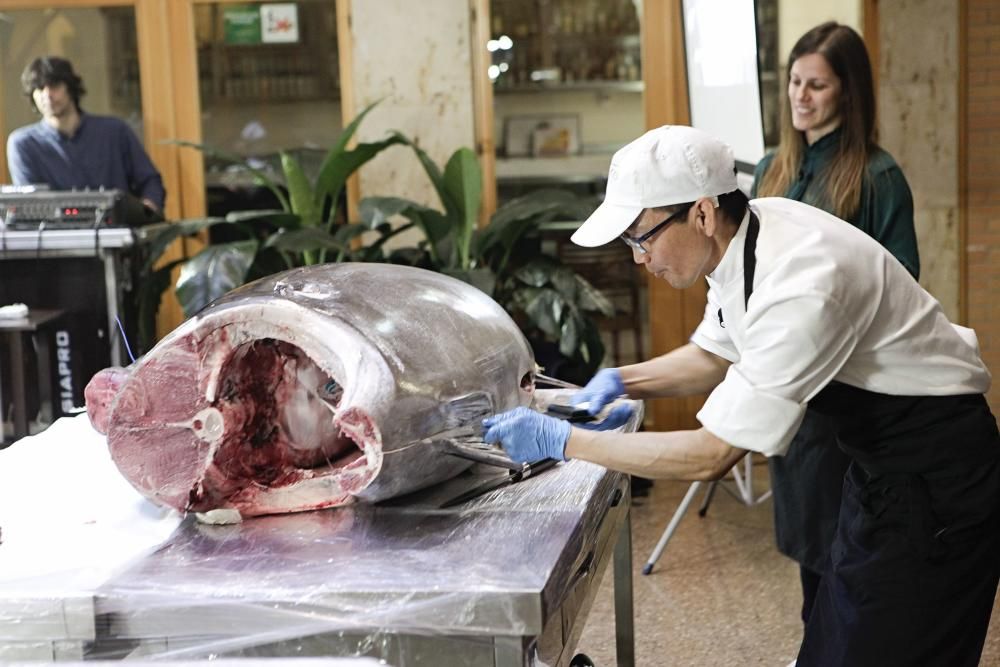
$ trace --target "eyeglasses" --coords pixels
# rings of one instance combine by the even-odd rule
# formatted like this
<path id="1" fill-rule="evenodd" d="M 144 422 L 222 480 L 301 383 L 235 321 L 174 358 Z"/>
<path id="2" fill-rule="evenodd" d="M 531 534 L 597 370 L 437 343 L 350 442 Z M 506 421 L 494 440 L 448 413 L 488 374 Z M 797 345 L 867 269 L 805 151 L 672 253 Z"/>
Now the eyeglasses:
<path id="1" fill-rule="evenodd" d="M 651 239 L 668 225 L 672 222 L 687 215 L 694 203 L 691 203 L 667 217 L 667 218 L 639 237 L 632 237 L 627 232 L 620 235 L 620 238 L 631 248 L 640 254 L 646 254 L 650 251 L 642 244 Z"/>

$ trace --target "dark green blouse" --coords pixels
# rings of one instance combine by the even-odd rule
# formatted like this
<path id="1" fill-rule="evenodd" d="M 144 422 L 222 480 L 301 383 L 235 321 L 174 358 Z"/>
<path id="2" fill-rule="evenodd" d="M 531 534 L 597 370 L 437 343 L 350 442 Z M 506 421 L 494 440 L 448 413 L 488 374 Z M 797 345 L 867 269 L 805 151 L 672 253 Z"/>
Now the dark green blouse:
<path id="1" fill-rule="evenodd" d="M 913 203 L 911 191 L 901 169 L 887 152 L 878 147 L 871 156 L 862 186 L 861 205 L 853 217 L 848 221 L 875 239 L 895 256 L 915 278 L 919 278 L 919 259 L 913 217 Z M 839 129 L 823 137 L 806 149 L 797 179 L 790 186 L 784 197 L 825 208 L 820 204 L 824 185 L 824 169 L 835 154 L 840 133 Z M 772 162 L 774 154 L 770 152 L 756 166 L 751 196 L 756 198 L 758 185 Z"/>

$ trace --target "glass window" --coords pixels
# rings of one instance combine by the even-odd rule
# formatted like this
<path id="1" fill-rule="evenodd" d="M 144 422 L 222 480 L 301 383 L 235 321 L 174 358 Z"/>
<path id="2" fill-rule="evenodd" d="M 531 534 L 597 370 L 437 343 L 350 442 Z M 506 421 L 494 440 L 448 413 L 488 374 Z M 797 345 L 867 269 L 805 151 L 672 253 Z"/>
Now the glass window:
<path id="1" fill-rule="evenodd" d="M 634 0 L 493 0 L 491 6 L 490 75 L 494 88 L 495 142 L 498 148 L 497 177 L 500 203 L 534 188 L 560 186 L 587 194 L 602 194 L 612 153 L 644 132 L 642 68 L 640 54 L 640 13 Z"/>
<path id="2" fill-rule="evenodd" d="M 295 3 L 280 3 L 278 14 L 272 5 L 213 3 L 194 6 L 202 116 L 202 141 L 224 152 L 247 158 L 280 181 L 279 150 L 296 155 L 309 177 L 314 177 L 327 150 L 334 144 L 342 131 L 337 50 L 335 3 L 324 0 L 301 0 Z M 228 168 L 225 163 L 206 156 L 207 211 L 215 216 L 234 210 L 276 206 L 268 190 L 256 187 L 246 173 Z"/>

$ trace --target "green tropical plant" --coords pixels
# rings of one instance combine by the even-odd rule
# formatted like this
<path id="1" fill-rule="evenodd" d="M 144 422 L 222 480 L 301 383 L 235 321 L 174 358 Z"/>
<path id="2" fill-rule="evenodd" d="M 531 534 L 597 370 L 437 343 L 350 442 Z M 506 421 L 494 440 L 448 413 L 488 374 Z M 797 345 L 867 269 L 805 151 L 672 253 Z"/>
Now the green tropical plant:
<path id="1" fill-rule="evenodd" d="M 589 216 L 597 202 L 585 201 L 566 191 L 545 189 L 514 199 L 501 206 L 482 229 L 477 227 L 481 195 L 481 173 L 475 154 L 467 148 L 459 148 L 447 161 L 443 172 L 415 142 L 404 139 L 416 154 L 441 200 L 443 210 L 437 210 L 399 197 L 368 197 L 359 204 L 362 223 L 368 226 L 384 224 L 397 215 L 406 220 L 405 228 L 417 227 L 425 237 L 415 248 L 398 249 L 387 256 L 390 261 L 424 267 L 457 277 L 482 289 L 507 309 L 534 343 L 545 341 L 556 344 L 560 353 L 582 367 L 581 377 L 588 377 L 599 365 L 605 353 L 592 314 L 613 315 L 613 305 L 584 278 L 556 258 L 542 254 L 537 233 L 541 224 L 558 218 L 576 220 Z"/>
<path id="2" fill-rule="evenodd" d="M 474 153 L 466 148 L 457 149 L 442 169 L 414 142 L 395 131 L 382 141 L 345 148 L 371 105 L 346 128 L 339 142 L 326 154 L 316 180 L 310 180 L 291 153 L 280 154 L 286 191 L 264 171 L 208 146 L 181 141 L 176 144 L 195 148 L 225 164 L 247 171 L 255 181 L 273 193 L 281 209 L 232 212 L 226 216 L 178 221 L 152 239 L 139 306 L 140 338 L 146 345 L 154 340 L 155 316 L 163 293 L 171 284 L 171 271 L 181 266 L 175 291 L 185 316 L 192 316 L 213 300 L 244 283 L 289 268 L 329 261 L 388 262 L 418 266 L 441 272 L 473 284 L 505 306 L 533 342 L 545 341 L 556 346 L 561 354 L 583 368 L 584 378 L 599 366 L 605 352 L 592 317 L 596 313 L 611 315 L 613 308 L 604 296 L 574 271 L 540 252 L 537 235 L 530 234 L 543 223 L 558 218 L 577 220 L 588 216 L 596 204 L 560 190 L 540 190 L 502 205 L 483 229 L 477 228 L 481 196 L 481 172 Z M 411 147 L 426 172 L 442 204 L 443 211 L 397 197 L 370 197 L 360 201 L 360 222 L 337 221 L 336 200 L 350 174 L 387 147 L 399 144 Z M 222 226 L 237 240 L 211 243 L 191 258 L 176 260 L 153 270 L 155 262 L 175 239 Z M 424 238 L 415 246 L 390 247 L 393 238 L 416 227 Z M 364 245 L 355 240 L 368 231 Z"/>
<path id="3" fill-rule="evenodd" d="M 175 291 L 184 314 L 191 316 L 213 300 L 248 281 L 286 269 L 328 261 L 378 261 L 384 242 L 403 231 L 386 224 L 343 224 L 336 220 L 338 198 L 351 174 L 387 147 L 407 142 L 399 133 L 392 133 L 385 140 L 346 147 L 362 121 L 376 104 L 372 104 L 361 112 L 344 130 L 338 141 L 325 155 L 315 179 L 310 179 L 291 152 L 280 152 L 284 185 L 241 157 L 229 154 L 207 145 L 180 140 L 171 143 L 196 149 L 219 162 L 247 172 L 257 184 L 267 188 L 279 202 L 280 209 L 233 212 L 225 216 L 183 220 L 168 226 L 151 239 L 149 258 L 143 270 L 148 277 L 139 296 L 140 339 L 147 344 L 154 339 L 155 316 L 163 293 L 171 283 L 171 273 L 179 264 L 180 272 Z M 193 235 L 213 227 L 225 228 L 235 240 L 208 244 L 194 256 L 153 268 L 162 254 L 177 238 Z M 377 231 L 378 241 L 361 248 L 353 248 L 352 240 L 366 231 Z"/>

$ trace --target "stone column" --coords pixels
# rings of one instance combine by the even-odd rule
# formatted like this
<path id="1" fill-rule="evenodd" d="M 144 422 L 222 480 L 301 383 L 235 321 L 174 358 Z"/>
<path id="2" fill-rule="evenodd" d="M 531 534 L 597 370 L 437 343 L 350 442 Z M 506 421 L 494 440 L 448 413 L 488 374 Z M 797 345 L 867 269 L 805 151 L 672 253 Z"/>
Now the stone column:
<path id="1" fill-rule="evenodd" d="M 351 116 L 377 100 L 382 101 L 365 119 L 356 137 L 361 141 L 372 141 L 383 137 L 388 129 L 398 130 L 418 143 L 441 168 L 456 148 L 474 146 L 474 121 L 471 50 L 471 18 L 468 0 L 422 0 L 416 4 L 408 0 L 340 0 L 350 2 L 353 48 L 352 81 L 342 83 L 352 86 L 353 111 L 345 109 L 345 117 Z M 441 204 L 422 167 L 408 147 L 392 147 L 361 169 L 361 197 L 379 195 L 405 197 L 440 210 Z"/>
<path id="2" fill-rule="evenodd" d="M 900 164 L 913 192 L 916 224 L 921 265 L 921 284 L 941 302 L 949 318 L 958 322 L 959 309 L 958 77 L 959 73 L 958 31 L 959 27 L 958 4 L 952 0 L 897 0 L 879 4 L 879 118 L 880 142 Z"/>

